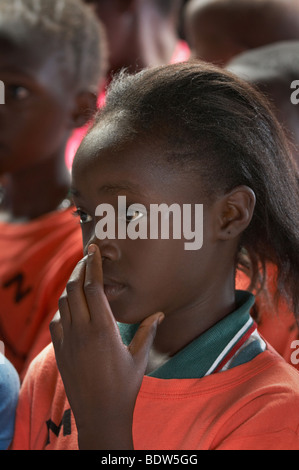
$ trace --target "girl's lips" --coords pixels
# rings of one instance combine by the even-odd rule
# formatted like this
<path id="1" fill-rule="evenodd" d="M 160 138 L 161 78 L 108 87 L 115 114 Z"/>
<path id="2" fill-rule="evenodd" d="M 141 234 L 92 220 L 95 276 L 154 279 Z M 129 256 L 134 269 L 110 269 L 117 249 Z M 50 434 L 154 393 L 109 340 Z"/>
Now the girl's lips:
<path id="1" fill-rule="evenodd" d="M 125 286 L 121 284 L 115 283 L 104 283 L 104 292 L 106 296 L 108 301 L 112 301 L 119 297 L 125 289 Z"/>

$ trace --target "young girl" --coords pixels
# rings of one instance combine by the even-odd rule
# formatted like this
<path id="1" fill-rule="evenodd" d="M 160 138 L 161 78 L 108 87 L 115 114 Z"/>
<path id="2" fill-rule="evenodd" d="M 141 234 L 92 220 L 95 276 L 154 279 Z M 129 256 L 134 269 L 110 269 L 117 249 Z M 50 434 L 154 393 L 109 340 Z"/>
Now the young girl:
<path id="1" fill-rule="evenodd" d="M 200 63 L 184 63 L 146 70 L 133 76 L 122 75 L 112 84 L 105 108 L 99 113 L 95 124 L 82 143 L 74 161 L 72 190 L 82 228 L 85 257 L 76 267 L 59 302 L 59 314 L 50 326 L 59 373 L 55 363 L 53 347 L 49 345 L 31 365 L 22 387 L 17 415 L 13 449 L 78 449 L 144 449 L 299 449 L 298 425 L 299 375 L 259 335 L 250 314 L 255 299 L 250 292 L 235 291 L 235 271 L 238 266 L 249 271 L 253 286 L 257 286 L 267 260 L 277 265 L 281 291 L 290 301 L 294 312 L 298 314 L 299 229 L 297 173 L 278 125 L 262 98 L 249 86 L 229 73 Z M 203 242 L 201 249 L 186 249 L 186 235 L 153 238 L 146 223 L 147 232 L 141 231 L 142 223 L 155 204 L 190 209 L 193 228 L 198 225 L 193 210 L 203 204 L 202 228 Z M 113 236 L 109 220 L 104 228 L 104 208 L 115 211 L 115 233 L 127 223 L 127 236 Z M 126 200 L 127 212 L 118 211 L 120 196 Z"/>
<path id="2" fill-rule="evenodd" d="M 0 5 L 0 77 L 5 86 L 5 104 L 0 106 L 0 177 L 3 177 L 0 204 L 0 338 L 5 344 L 6 354 L 22 377 L 30 360 L 51 341 L 48 326 L 57 308 L 57 302 L 74 267 L 82 256 L 82 246 L 81 233 L 72 215 L 73 210 L 69 195 L 70 175 L 65 163 L 65 148 L 72 129 L 85 123 L 96 109 L 96 95 L 104 73 L 103 40 L 99 23 L 86 5 L 76 0 L 1 0 Z"/>

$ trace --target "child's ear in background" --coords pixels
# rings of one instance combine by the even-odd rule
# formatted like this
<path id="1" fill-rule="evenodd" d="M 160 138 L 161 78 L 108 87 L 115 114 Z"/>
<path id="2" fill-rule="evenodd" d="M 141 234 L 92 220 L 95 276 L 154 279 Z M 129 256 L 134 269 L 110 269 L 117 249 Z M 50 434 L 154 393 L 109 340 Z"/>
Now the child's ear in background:
<path id="1" fill-rule="evenodd" d="M 217 235 L 219 240 L 226 240 L 233 239 L 241 235 L 243 231 L 247 228 L 251 221 L 253 215 L 256 199 L 253 190 L 246 186 L 239 186 L 223 196 L 219 202 L 218 210 L 219 210 L 217 221 L 218 221 L 218 231 Z"/>

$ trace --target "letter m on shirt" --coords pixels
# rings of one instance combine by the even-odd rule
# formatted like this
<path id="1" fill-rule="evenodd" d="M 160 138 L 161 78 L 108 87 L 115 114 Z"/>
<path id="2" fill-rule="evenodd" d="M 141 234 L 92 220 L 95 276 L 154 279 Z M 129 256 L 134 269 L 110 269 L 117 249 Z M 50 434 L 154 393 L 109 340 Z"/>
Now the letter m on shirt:
<path id="1" fill-rule="evenodd" d="M 63 429 L 63 436 L 70 435 L 71 433 L 71 410 L 69 409 L 64 412 L 61 422 L 57 426 L 50 418 L 46 423 L 48 432 L 48 436 L 46 444 L 47 446 L 50 442 L 50 431 L 52 431 L 55 435 L 57 438 L 59 435 L 62 427 Z"/>

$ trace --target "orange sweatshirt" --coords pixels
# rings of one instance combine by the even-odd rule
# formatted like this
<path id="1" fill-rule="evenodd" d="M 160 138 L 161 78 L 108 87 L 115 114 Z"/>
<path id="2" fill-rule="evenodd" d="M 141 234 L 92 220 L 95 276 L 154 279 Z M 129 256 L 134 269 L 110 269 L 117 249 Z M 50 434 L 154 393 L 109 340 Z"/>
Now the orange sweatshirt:
<path id="1" fill-rule="evenodd" d="M 277 284 L 276 279 L 276 269 L 273 265 L 268 265 L 267 270 L 267 286 L 268 298 L 263 294 L 256 296 L 256 303 L 260 316 L 258 323 L 258 331 L 287 362 L 299 370 L 299 329 L 293 312 L 284 300 L 280 299 L 277 306 L 274 305 L 274 298 Z M 247 289 L 249 282 L 248 277 L 243 273 L 238 271 L 236 278 L 236 287 L 239 289 Z"/>
<path id="2" fill-rule="evenodd" d="M 31 359 L 45 347 L 51 340 L 49 330 L 49 324 L 58 308 L 58 299 L 63 291 L 73 269 L 78 261 L 82 256 L 82 240 L 80 226 L 71 213 L 73 209 L 69 209 L 55 212 L 23 225 L 0 223 L 0 338 L 5 346 L 5 354 L 22 376 Z"/>
<path id="3" fill-rule="evenodd" d="M 267 449 L 299 449 L 299 416 L 296 411 L 299 407 L 299 372 L 289 365 L 270 347 L 253 354 L 249 352 L 253 344 L 261 344 L 248 335 L 252 328 L 252 322 L 247 311 L 252 306 L 250 296 L 242 294 L 243 303 L 238 309 L 188 345 L 150 376 L 144 377 L 134 410 L 133 429 L 134 448 L 144 450 Z M 59 449 L 72 450 L 78 448 L 76 426 L 56 364 L 53 348 L 50 344 L 31 364 L 22 386 L 16 417 L 15 433 L 12 448 L 16 450 Z M 232 367 L 219 372 L 214 368 L 220 361 L 230 356 L 234 352 Z M 211 375 L 206 375 L 209 368 L 213 364 Z M 241 356 L 246 357 L 246 362 L 241 361 Z M 247 346 L 242 342 L 247 337 Z M 177 378 L 177 373 L 186 378 Z M 235 352 L 237 344 L 240 348 Z"/>
<path id="4" fill-rule="evenodd" d="M 279 450 L 299 449 L 299 419 L 297 411 L 299 406 L 299 377 L 298 372 L 272 351 L 266 350 L 250 362 L 224 372 L 198 379 L 175 379 L 165 380 L 146 376 L 143 381 L 134 412 L 133 434 L 135 449 L 156 450 L 203 450 L 220 449 L 224 450 L 253 449 Z M 50 344 L 31 366 L 31 378 L 25 378 L 17 413 L 15 433 L 12 450 L 37 450 L 41 449 L 56 450 L 77 450 L 77 433 L 74 418 L 67 400 L 61 379 L 56 367 L 52 346 Z"/>

